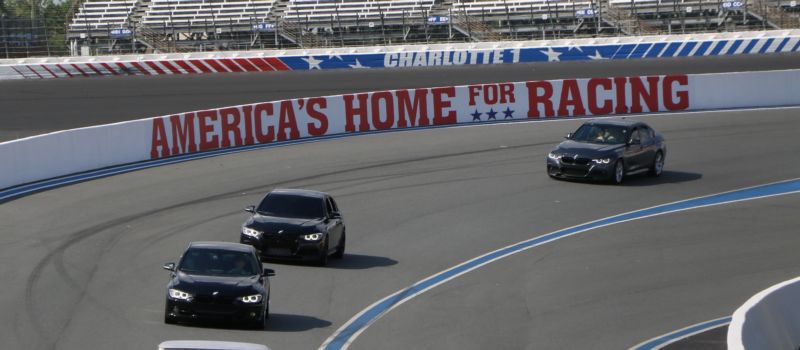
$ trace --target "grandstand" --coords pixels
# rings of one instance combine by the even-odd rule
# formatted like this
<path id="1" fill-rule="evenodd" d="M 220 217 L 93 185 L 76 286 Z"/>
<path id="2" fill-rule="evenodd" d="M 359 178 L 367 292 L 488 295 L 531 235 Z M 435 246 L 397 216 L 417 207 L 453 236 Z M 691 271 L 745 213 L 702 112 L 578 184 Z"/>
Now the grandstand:
<path id="1" fill-rule="evenodd" d="M 89 47 L 96 53 L 130 52 L 161 52 L 266 48 L 319 47 L 452 41 L 450 42 L 647 34 L 789 28 L 800 28 L 800 7 L 791 0 L 472 0 L 75 0 L 74 13 L 68 25 L 68 36 L 75 47 Z"/>

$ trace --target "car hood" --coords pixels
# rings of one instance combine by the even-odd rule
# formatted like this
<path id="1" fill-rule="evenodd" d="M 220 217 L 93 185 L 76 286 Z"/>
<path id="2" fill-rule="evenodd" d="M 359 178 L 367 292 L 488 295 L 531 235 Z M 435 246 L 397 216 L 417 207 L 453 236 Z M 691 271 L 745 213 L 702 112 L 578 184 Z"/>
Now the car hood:
<path id="1" fill-rule="evenodd" d="M 318 226 L 323 223 L 323 219 L 291 218 L 283 218 L 256 214 L 246 221 L 244 226 L 264 232 L 277 233 L 283 231 L 282 233 L 293 234 L 300 234 L 318 232 Z"/>
<path id="2" fill-rule="evenodd" d="M 210 294 L 216 291 L 224 295 L 232 295 L 236 296 L 249 295 L 255 293 L 259 293 L 260 280 L 260 276 L 229 277 L 223 276 L 191 275 L 180 271 L 175 274 L 172 287 L 193 294 Z"/>
<path id="3" fill-rule="evenodd" d="M 624 148 L 625 144 L 600 144 L 568 140 L 560 143 L 553 151 L 555 153 L 565 155 L 574 155 L 576 154 L 582 157 L 595 158 L 609 155 L 618 151 Z"/>

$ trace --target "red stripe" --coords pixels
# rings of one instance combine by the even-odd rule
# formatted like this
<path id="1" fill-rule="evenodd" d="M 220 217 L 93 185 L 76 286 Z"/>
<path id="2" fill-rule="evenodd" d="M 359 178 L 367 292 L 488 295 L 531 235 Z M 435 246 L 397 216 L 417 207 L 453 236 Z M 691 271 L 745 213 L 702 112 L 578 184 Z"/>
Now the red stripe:
<path id="1" fill-rule="evenodd" d="M 177 64 L 184 69 L 187 73 L 192 74 L 193 74 L 197 72 L 188 64 L 185 61 L 181 60 L 172 61 Z"/>
<path id="2" fill-rule="evenodd" d="M 137 62 L 130 62 L 131 65 L 135 67 L 146 75 L 151 75 L 151 74 L 147 69 L 142 66 Z"/>
<path id="3" fill-rule="evenodd" d="M 283 71 L 287 70 L 291 70 L 291 68 L 289 67 L 279 59 L 275 57 L 269 57 L 264 59 L 270 63 L 270 64 L 278 70 Z"/>
<path id="4" fill-rule="evenodd" d="M 40 79 L 43 78 L 41 75 L 28 65 L 26 65 L 26 67 L 40 78 Z M 10 67 L 14 68 L 13 66 Z M 19 71 L 16 72 L 19 73 Z M 16 70 L 15 68 L 14 70 Z"/>
<path id="5" fill-rule="evenodd" d="M 87 66 L 91 69 L 98 75 L 102 76 L 104 74 L 101 72 L 90 63 L 86 63 Z"/>
<path id="6" fill-rule="evenodd" d="M 73 75 L 63 68 L 60 64 L 56 64 L 56 67 L 63 71 L 64 72 L 70 77 L 74 76 Z"/>
<path id="7" fill-rule="evenodd" d="M 263 71 L 274 71 L 275 69 L 267 62 L 261 58 L 251 58 L 250 57 L 249 62 L 254 65 L 261 69 Z"/>
<path id="8" fill-rule="evenodd" d="M 161 61 L 159 62 L 167 68 L 167 69 L 171 71 L 175 74 L 185 74 L 185 73 L 174 66 L 169 62 L 171 61 Z"/>
<path id="9" fill-rule="evenodd" d="M 57 75 L 50 70 L 46 65 L 39 65 L 49 73 L 55 77 L 57 78 L 59 76 Z"/>
<path id="10" fill-rule="evenodd" d="M 232 71 L 235 72 L 242 72 L 243 70 L 239 67 L 230 59 L 220 59 L 218 60 Z"/>
<path id="11" fill-rule="evenodd" d="M 151 61 L 145 61 L 145 64 L 154 69 L 159 75 L 163 75 L 166 74 L 164 70 L 159 67 L 155 62 Z"/>
<path id="12" fill-rule="evenodd" d="M 122 72 L 127 74 L 130 75 L 135 75 L 135 74 L 130 68 L 126 66 L 122 63 L 116 63 L 117 66 L 121 68 Z"/>
<path id="13" fill-rule="evenodd" d="M 71 64 L 71 66 L 75 68 L 77 70 L 82 74 L 85 76 L 88 76 L 88 74 L 87 74 L 82 70 L 75 64 Z"/>
<path id="14" fill-rule="evenodd" d="M 238 58 L 233 60 L 244 69 L 249 72 L 255 72 L 262 71 L 250 63 L 247 59 L 242 58 Z"/>
<path id="15" fill-rule="evenodd" d="M 228 71 L 228 70 L 221 66 L 217 61 L 212 59 L 207 59 L 209 60 L 204 60 L 204 63 L 208 64 L 215 72 L 219 73 L 223 73 Z"/>
<path id="16" fill-rule="evenodd" d="M 196 69 L 198 69 L 204 73 L 212 73 L 213 71 L 204 64 L 203 61 L 199 60 L 189 60 L 188 62 L 192 64 Z"/>
<path id="17" fill-rule="evenodd" d="M 101 65 L 102 66 L 112 74 L 114 75 L 118 75 L 119 73 L 109 65 L 106 63 L 100 63 Z"/>

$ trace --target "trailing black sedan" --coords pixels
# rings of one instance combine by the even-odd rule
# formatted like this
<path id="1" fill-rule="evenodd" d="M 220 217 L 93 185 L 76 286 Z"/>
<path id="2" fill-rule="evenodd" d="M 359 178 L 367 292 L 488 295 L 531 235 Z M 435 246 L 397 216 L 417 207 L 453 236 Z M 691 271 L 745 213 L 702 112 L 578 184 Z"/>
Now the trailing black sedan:
<path id="1" fill-rule="evenodd" d="M 254 246 L 264 258 L 299 260 L 311 260 L 322 266 L 326 265 L 329 257 L 342 258 L 344 254 L 346 241 L 345 224 L 334 199 L 326 193 L 307 190 L 285 189 L 277 189 L 268 193 L 258 206 L 249 206 L 245 210 L 253 215 L 243 224 L 239 242 Z"/>
<path id="2" fill-rule="evenodd" d="M 268 276 L 274 276 L 274 270 L 263 268 L 254 248 L 243 244 L 224 242 L 192 242 L 177 263 L 166 263 L 163 268 L 172 272 L 168 284 L 164 319 L 165 323 L 174 323 L 178 321 L 227 319 L 245 322 L 257 328 L 263 328 L 269 315 L 270 287 Z"/>
<path id="3" fill-rule="evenodd" d="M 554 178 L 561 178 L 607 180 L 617 184 L 622 183 L 624 176 L 645 172 L 657 177 L 662 174 L 666 152 L 666 145 L 662 136 L 645 123 L 620 118 L 619 120 L 602 120 L 586 122 L 573 133 L 567 134 L 566 139 L 553 149 L 546 157 L 548 175 Z"/>

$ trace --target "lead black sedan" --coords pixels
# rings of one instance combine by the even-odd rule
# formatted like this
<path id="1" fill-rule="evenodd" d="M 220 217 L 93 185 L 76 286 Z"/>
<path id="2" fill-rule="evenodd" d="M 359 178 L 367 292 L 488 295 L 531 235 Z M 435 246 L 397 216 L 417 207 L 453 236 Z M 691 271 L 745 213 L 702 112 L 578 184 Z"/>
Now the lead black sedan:
<path id="1" fill-rule="evenodd" d="M 344 256 L 346 240 L 345 225 L 337 204 L 329 194 L 316 191 L 292 189 L 277 189 L 268 193 L 258 206 L 249 206 L 245 210 L 253 215 L 243 224 L 240 236 L 240 242 L 254 246 L 264 258 L 295 260 L 310 260 L 321 266 L 326 265 L 329 257 L 340 259 Z"/>
<path id="2" fill-rule="evenodd" d="M 646 172 L 653 176 L 660 176 L 663 170 L 666 153 L 666 146 L 662 135 L 643 122 L 621 119 L 616 120 L 602 120 L 586 122 L 573 133 L 567 134 L 566 139 L 549 152 L 546 159 L 548 175 L 554 178 L 563 178 L 605 180 L 618 184 L 628 175 Z"/>
<path id="3" fill-rule="evenodd" d="M 165 263 L 163 268 L 171 272 L 167 288 L 166 302 L 164 319 L 165 323 L 174 323 L 178 321 L 227 319 L 242 321 L 262 329 L 269 315 L 270 287 L 268 276 L 274 276 L 274 270 L 264 269 L 253 247 L 237 243 L 221 242 L 192 242 L 177 263 Z"/>

